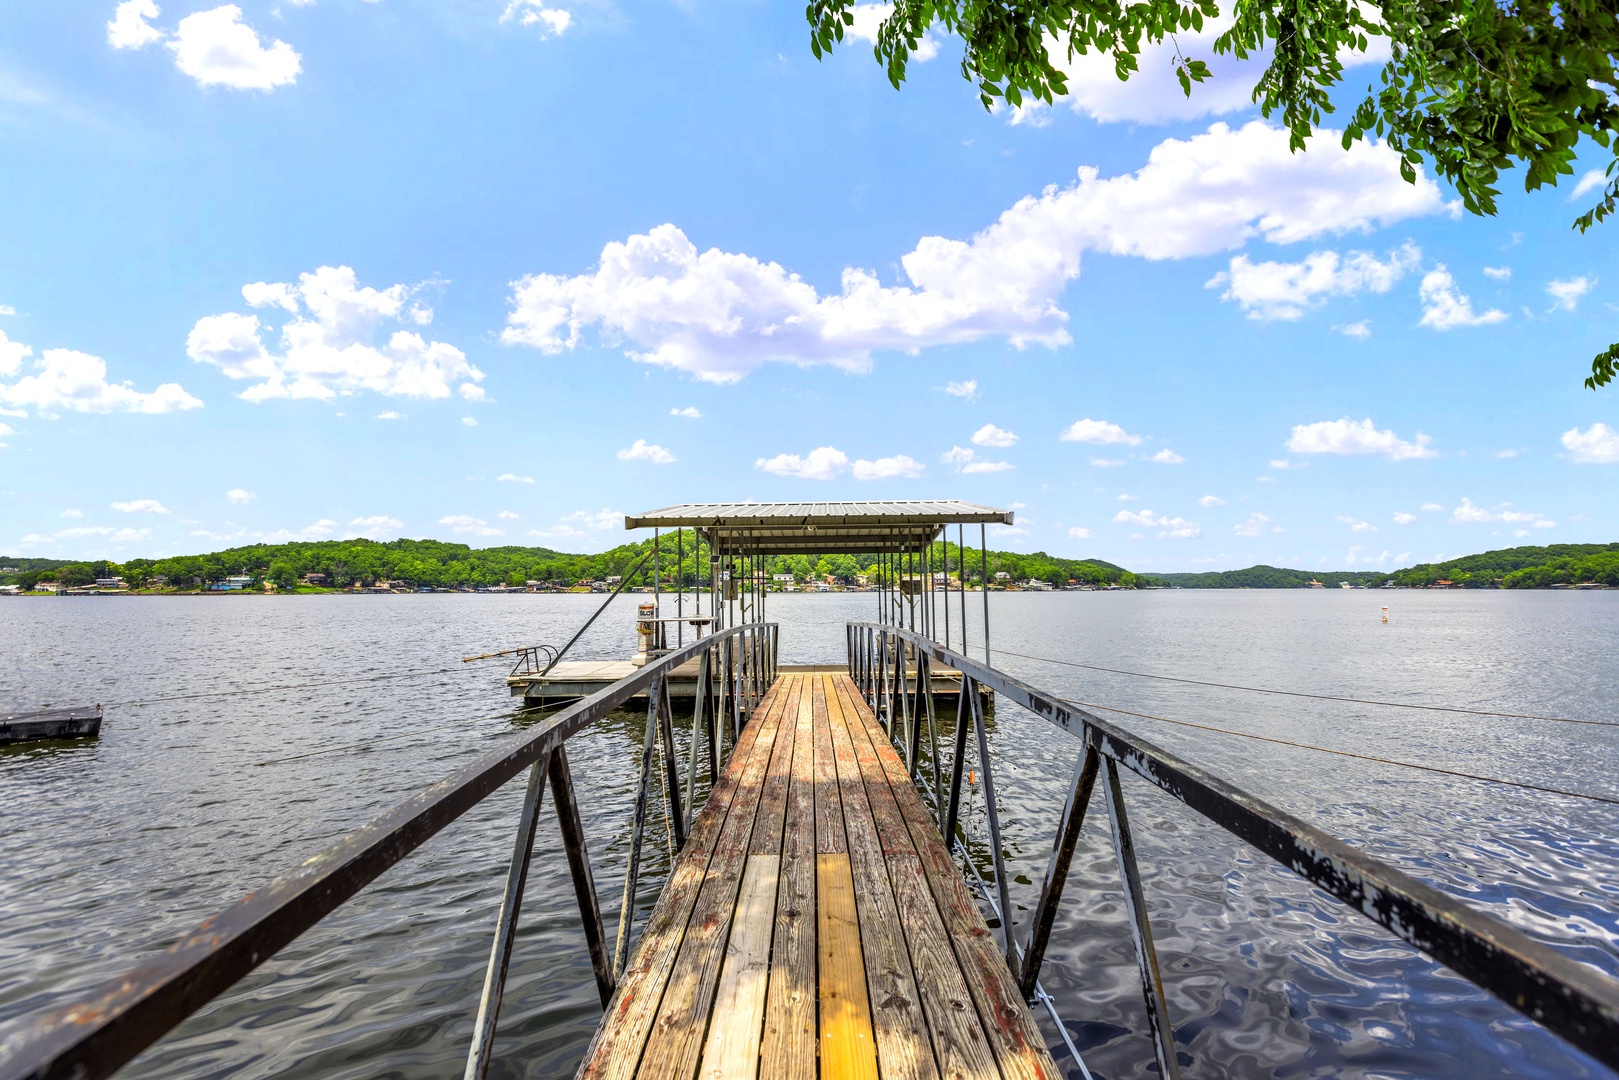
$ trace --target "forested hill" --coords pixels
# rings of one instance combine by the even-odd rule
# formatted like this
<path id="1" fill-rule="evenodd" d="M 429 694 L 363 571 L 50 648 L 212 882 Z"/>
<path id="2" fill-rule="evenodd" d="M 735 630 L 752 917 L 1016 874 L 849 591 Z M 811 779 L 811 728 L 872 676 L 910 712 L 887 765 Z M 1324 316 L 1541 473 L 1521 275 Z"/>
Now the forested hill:
<path id="1" fill-rule="evenodd" d="M 353 540 L 241 546 L 220 552 L 156 559 L 86 562 L 0 556 L 0 566 L 17 572 L 0 574 L 0 583 L 31 587 L 39 581 L 57 581 L 66 586 L 90 585 L 98 578 L 121 577 L 133 588 L 191 589 L 241 575 L 291 589 L 309 574 L 323 575 L 332 587 L 390 582 L 411 587 L 459 588 L 539 582 L 563 588 L 627 575 L 653 546 L 650 538 L 597 554 L 572 554 L 541 547 L 504 546 L 480 549 L 435 540 Z M 1430 586 L 1443 581 L 1462 587 L 1540 588 L 1589 582 L 1619 586 L 1619 543 L 1508 548 L 1394 571 L 1308 571 L 1260 565 L 1233 571 L 1141 576 L 1106 561 L 1065 559 L 1045 553 L 989 552 L 986 566 L 992 581 L 1019 583 L 1036 580 L 1055 585 L 1160 585 L 1187 588 L 1303 588 L 1314 582 L 1325 584 Z M 874 573 L 872 557 L 839 555 L 815 559 L 791 555 L 770 560 L 769 573 L 792 573 L 798 581 L 833 579 L 851 584 Z M 934 547 L 936 568 L 947 556 L 953 576 L 964 569 L 967 582 L 978 583 L 984 566 L 978 550 L 968 547 L 964 561 L 955 545 Z M 706 579 L 708 552 L 687 532 L 679 575 L 689 585 Z M 659 562 L 666 585 L 676 581 L 675 538 L 665 535 Z M 631 585 L 652 584 L 652 564 L 631 578 Z"/>
<path id="2" fill-rule="evenodd" d="M 1508 548 L 1437 563 L 1427 563 L 1392 571 L 1304 571 L 1260 565 L 1235 571 L 1154 575 L 1152 582 L 1184 588 L 1300 588 L 1316 581 L 1335 588 L 1343 581 L 1351 585 L 1380 585 L 1390 582 L 1400 586 L 1427 587 L 1443 581 L 1462 587 L 1540 588 L 1589 582 L 1619 586 L 1619 544 L 1568 544 Z"/>
<path id="3" fill-rule="evenodd" d="M 31 587 L 41 581 L 57 581 L 68 587 L 89 585 L 99 578 L 122 577 L 131 588 L 191 589 L 242 575 L 292 589 L 309 574 L 324 575 L 330 585 L 340 587 L 391 582 L 413 587 L 459 588 L 539 582 L 563 588 L 628 575 L 653 546 L 651 538 L 596 554 L 568 554 L 547 548 L 509 546 L 475 549 L 463 544 L 426 540 L 376 541 L 358 539 L 238 547 L 218 552 L 156 559 L 85 562 L 0 556 L 0 565 L 19 572 L 0 575 L 0 583 Z M 1064 559 L 1043 553 L 989 552 L 987 568 L 992 580 L 1024 581 L 1034 578 L 1056 585 L 1076 584 L 1136 586 L 1143 580 L 1123 568 L 1102 561 Z M 798 581 L 827 576 L 850 584 L 871 573 L 873 560 L 870 556 L 833 555 L 813 560 L 799 555 L 770 559 L 769 572 L 794 574 Z M 707 578 L 708 553 L 691 532 L 685 533 L 679 575 L 689 586 Z M 664 534 L 658 563 L 666 586 L 677 579 L 675 534 Z M 953 576 L 962 570 L 961 552 L 952 544 L 933 547 L 937 566 L 947 557 Z M 968 547 L 964 564 L 967 581 L 977 582 L 984 566 L 979 550 Z M 631 585 L 652 584 L 651 562 L 631 578 Z"/>
<path id="4" fill-rule="evenodd" d="M 1308 587 L 1312 582 L 1320 582 L 1336 588 L 1340 581 L 1355 585 L 1381 585 L 1391 577 L 1391 573 L 1359 571 L 1330 573 L 1280 568 L 1262 564 L 1239 570 L 1216 572 L 1174 573 L 1153 575 L 1152 583 L 1190 589 L 1229 589 L 1240 588 L 1271 589 Z"/>

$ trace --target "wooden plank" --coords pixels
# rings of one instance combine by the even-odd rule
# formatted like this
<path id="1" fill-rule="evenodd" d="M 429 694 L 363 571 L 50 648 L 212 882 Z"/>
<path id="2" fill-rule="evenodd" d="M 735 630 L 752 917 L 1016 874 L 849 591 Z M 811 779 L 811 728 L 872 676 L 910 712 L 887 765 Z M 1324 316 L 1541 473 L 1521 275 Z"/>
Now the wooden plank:
<path id="1" fill-rule="evenodd" d="M 706 1080 L 750 1080 L 758 1073 L 762 1027 L 770 969 L 773 920 L 781 858 L 779 854 L 749 854 L 713 1006 L 714 1015 L 703 1050 L 699 1075 Z"/>
<path id="2" fill-rule="evenodd" d="M 835 755 L 877 1051 L 884 1080 L 936 1080 L 938 1072 L 883 855 L 883 847 L 873 819 L 843 704 L 832 676 L 825 676 L 829 722 Z"/>
<path id="3" fill-rule="evenodd" d="M 999 945 L 987 927 L 937 829 L 896 754 L 880 754 L 891 791 L 907 825 L 950 939 L 999 1066 L 1006 1079 L 1055 1078 L 1061 1076 L 1000 952 Z M 886 737 L 875 717 L 863 706 L 847 676 L 839 676 L 840 692 L 864 724 L 874 744 Z"/>
<path id="4" fill-rule="evenodd" d="M 779 692 L 782 700 L 779 722 L 780 726 L 762 789 L 758 815 L 750 844 L 750 854 L 779 854 L 786 811 L 788 788 L 791 779 L 799 698 L 804 688 L 804 679 L 794 679 L 783 685 Z"/>
<path id="5" fill-rule="evenodd" d="M 810 680 L 801 675 L 786 675 L 799 685 L 791 776 L 781 851 L 782 865 L 778 889 L 771 962 L 759 1076 L 772 1080 L 815 1080 L 817 1067 L 815 868 L 816 822 L 814 799 L 814 712 Z"/>
<path id="6" fill-rule="evenodd" d="M 886 862 L 932 1042 L 937 1066 L 944 1080 L 993 1077 L 1000 1075 L 982 1022 L 953 949 L 904 819 L 895 801 L 870 728 L 858 722 L 849 725 L 878 833 L 882 839 Z M 845 708 L 853 709 L 853 699 L 845 693 Z"/>
<path id="7" fill-rule="evenodd" d="M 728 766 L 706 801 L 658 899 L 646 927 L 577 1072 L 577 1080 L 618 1080 L 634 1075 L 701 886 L 707 874 L 714 847 L 728 817 L 744 772 L 754 757 L 759 725 L 744 733 L 733 750 Z"/>
<path id="8" fill-rule="evenodd" d="M 765 777 L 785 698 L 774 692 L 746 726 L 758 729 L 757 741 L 741 778 L 732 806 L 719 836 L 647 1040 L 637 1075 L 664 1080 L 689 1080 L 696 1075 L 712 1003 L 738 897 L 738 892 Z"/>
<path id="9" fill-rule="evenodd" d="M 876 1080 L 878 1072 L 850 861 L 847 853 L 819 853 L 816 859 L 821 1075 L 829 1080 Z"/>
<path id="10" fill-rule="evenodd" d="M 816 853 L 846 853 L 847 849 L 841 813 L 839 787 L 827 713 L 826 686 L 822 679 L 812 678 L 813 748 L 816 830 Z"/>

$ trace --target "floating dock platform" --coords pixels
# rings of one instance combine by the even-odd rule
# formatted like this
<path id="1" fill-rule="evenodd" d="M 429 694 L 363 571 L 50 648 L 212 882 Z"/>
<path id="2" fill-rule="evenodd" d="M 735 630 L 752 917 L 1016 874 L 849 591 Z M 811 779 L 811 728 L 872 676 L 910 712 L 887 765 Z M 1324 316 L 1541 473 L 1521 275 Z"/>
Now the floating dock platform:
<path id="1" fill-rule="evenodd" d="M 0 746 L 24 742 L 57 739 L 91 738 L 99 736 L 102 720 L 102 706 L 96 705 L 75 708 L 0 713 Z"/>

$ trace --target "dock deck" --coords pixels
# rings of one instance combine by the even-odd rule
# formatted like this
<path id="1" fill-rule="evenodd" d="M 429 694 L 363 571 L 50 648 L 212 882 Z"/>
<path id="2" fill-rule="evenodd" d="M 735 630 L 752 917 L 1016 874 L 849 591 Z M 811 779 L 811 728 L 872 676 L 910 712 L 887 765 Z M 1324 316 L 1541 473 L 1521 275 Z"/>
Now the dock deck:
<path id="1" fill-rule="evenodd" d="M 690 833 L 579 1070 L 579 1078 L 864 1078 L 1016 1078 L 1060 1075 L 992 935 L 888 738 L 846 674 L 791 672 L 780 675 L 744 732 Z"/>

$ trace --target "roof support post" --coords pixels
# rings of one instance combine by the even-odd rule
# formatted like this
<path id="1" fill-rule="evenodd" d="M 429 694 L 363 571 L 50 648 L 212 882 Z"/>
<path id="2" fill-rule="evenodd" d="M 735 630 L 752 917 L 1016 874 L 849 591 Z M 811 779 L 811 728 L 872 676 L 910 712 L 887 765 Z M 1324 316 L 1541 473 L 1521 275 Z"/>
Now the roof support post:
<path id="1" fill-rule="evenodd" d="M 983 602 L 984 653 L 986 666 L 991 665 L 989 618 L 989 600 L 987 558 L 987 527 L 981 523 L 981 569 L 983 581 L 982 595 Z"/>

